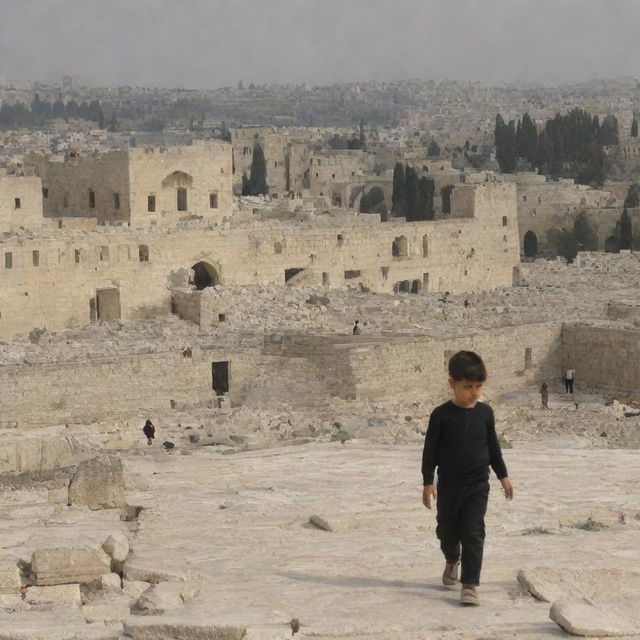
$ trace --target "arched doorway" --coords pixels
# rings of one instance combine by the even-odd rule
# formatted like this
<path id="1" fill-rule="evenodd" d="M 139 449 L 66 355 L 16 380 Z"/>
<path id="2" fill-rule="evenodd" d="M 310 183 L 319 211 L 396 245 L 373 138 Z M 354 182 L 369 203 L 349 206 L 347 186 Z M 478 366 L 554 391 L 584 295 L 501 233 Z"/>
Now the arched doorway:
<path id="1" fill-rule="evenodd" d="M 216 286 L 219 282 L 219 277 L 218 273 L 214 267 L 208 263 L 202 261 L 195 264 L 191 267 L 192 274 L 190 278 L 190 284 L 194 285 L 197 290 L 202 290 L 207 287 Z"/>
<path id="2" fill-rule="evenodd" d="M 609 236 L 605 242 L 605 252 L 614 253 L 619 253 L 620 249 L 620 242 L 618 238 L 614 236 Z"/>
<path id="3" fill-rule="evenodd" d="M 530 230 L 525 233 L 523 240 L 523 249 L 525 257 L 535 257 L 538 252 L 538 240 L 536 234 Z"/>

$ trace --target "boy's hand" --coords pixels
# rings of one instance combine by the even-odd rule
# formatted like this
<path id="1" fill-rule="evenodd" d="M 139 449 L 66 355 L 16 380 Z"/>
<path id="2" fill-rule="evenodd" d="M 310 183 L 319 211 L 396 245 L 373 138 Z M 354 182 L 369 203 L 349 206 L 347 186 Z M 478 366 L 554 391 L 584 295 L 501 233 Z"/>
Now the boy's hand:
<path id="1" fill-rule="evenodd" d="M 514 490 L 509 478 L 505 477 L 500 480 L 504 493 L 506 500 L 512 500 L 514 495 Z"/>
<path id="2" fill-rule="evenodd" d="M 423 499 L 422 497 L 423 504 L 426 508 L 431 509 L 432 507 L 432 499 L 434 502 L 437 498 L 437 493 L 436 488 L 434 484 L 424 485 L 423 492 Z"/>

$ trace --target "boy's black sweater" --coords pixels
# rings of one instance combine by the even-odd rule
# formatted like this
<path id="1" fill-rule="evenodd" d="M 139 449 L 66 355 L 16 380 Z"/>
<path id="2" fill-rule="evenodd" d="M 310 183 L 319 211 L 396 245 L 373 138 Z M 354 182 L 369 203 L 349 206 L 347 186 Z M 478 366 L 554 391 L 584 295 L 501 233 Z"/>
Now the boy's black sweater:
<path id="1" fill-rule="evenodd" d="M 508 476 L 495 429 L 495 421 L 493 411 L 487 404 L 479 402 L 471 409 L 462 408 L 449 401 L 434 409 L 430 417 L 423 450 L 422 469 L 424 485 L 433 484 L 435 467 L 438 467 L 439 477 L 450 480 L 455 483 L 466 485 L 489 479 L 489 465 L 500 479 Z"/>

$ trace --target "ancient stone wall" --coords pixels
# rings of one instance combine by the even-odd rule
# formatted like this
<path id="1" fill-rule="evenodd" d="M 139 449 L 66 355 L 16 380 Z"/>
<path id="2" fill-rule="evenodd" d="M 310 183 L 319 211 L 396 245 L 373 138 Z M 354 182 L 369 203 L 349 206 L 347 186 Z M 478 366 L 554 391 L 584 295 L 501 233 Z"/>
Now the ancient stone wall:
<path id="1" fill-rule="evenodd" d="M 232 212 L 232 176 L 231 145 L 218 141 L 195 141 L 190 145 L 168 148 L 133 148 L 100 154 L 66 156 L 63 161 L 34 153 L 25 159 L 25 165 L 42 179 L 45 215 L 49 217 L 74 217 L 95 218 L 99 224 L 125 224 L 139 228 L 154 226 L 174 226 L 179 218 L 197 216 L 218 221 Z"/>
<path id="2" fill-rule="evenodd" d="M 36 173 L 42 180 L 42 187 L 47 196 L 43 199 L 45 216 L 50 217 L 72 216 L 96 218 L 100 223 L 124 223 L 130 219 L 129 177 L 128 154 L 125 149 L 101 154 L 82 155 L 78 154 L 68 155 L 62 159 L 58 157 L 53 158 L 39 154 L 31 154 L 25 157 L 25 166 Z"/>
<path id="3" fill-rule="evenodd" d="M 452 354 L 464 348 L 478 352 L 486 362 L 489 373 L 487 392 L 490 396 L 507 391 L 526 387 L 541 381 L 559 379 L 562 374 L 562 356 L 561 325 L 557 323 L 541 323 L 500 329 L 447 338 L 395 336 L 306 336 L 302 335 L 270 336 L 265 340 L 263 353 L 317 361 L 321 367 L 336 383 L 333 388 L 333 394 L 346 399 L 380 400 L 384 398 L 435 399 L 448 397 L 447 364 Z"/>
<path id="4" fill-rule="evenodd" d="M 379 223 L 377 215 L 356 216 L 293 224 L 265 223 L 225 229 L 187 229 L 172 233 L 135 232 L 127 228 L 104 228 L 93 234 L 66 234 L 62 237 L 10 238 L 0 241 L 0 300 L 0 337 L 26 333 L 33 327 L 45 326 L 51 330 L 84 325 L 94 318 L 137 319 L 171 312 L 171 289 L 189 284 L 189 270 L 202 262 L 212 281 L 208 284 L 280 284 L 300 282 L 331 287 L 368 288 L 376 292 L 478 291 L 511 285 L 519 260 L 514 193 L 513 185 L 486 183 L 474 187 L 463 185 L 460 190 L 473 197 L 474 217 L 410 223 L 401 222 Z M 105 289 L 117 290 L 118 309 L 109 303 L 108 315 L 101 314 L 100 292 Z M 214 319 L 225 310 L 213 310 Z M 208 313 L 204 298 L 202 314 Z"/>
<path id="5" fill-rule="evenodd" d="M 38 230 L 43 227 L 43 197 L 41 180 L 37 177 L 0 176 L 0 233 L 15 232 L 21 229 Z"/>
<path id="6" fill-rule="evenodd" d="M 85 359 L 67 362 L 4 366 L 0 368 L 0 394 L 3 399 L 3 421 L 15 424 L 18 415 L 18 426 L 27 426 L 90 422 L 113 417 L 134 416 L 150 412 L 169 409 L 171 400 L 193 402 L 213 397 L 211 386 L 211 353 L 205 359 L 194 352 L 194 357 L 188 358 L 179 353 L 122 357 L 110 359 Z"/>
<path id="7" fill-rule="evenodd" d="M 636 329 L 602 326 L 591 326 L 575 324 L 563 326 L 562 336 L 564 368 L 573 368 L 576 372 L 576 384 L 578 391 L 583 383 L 599 389 L 636 393 L 640 387 L 640 331 Z"/>
<path id="8" fill-rule="evenodd" d="M 192 215 L 218 221 L 232 213 L 232 171 L 231 144 L 217 141 L 195 141 L 192 145 L 162 149 L 146 149 L 134 148 L 129 150 L 129 172 L 131 211 L 130 225 L 137 228 L 147 228 L 152 225 L 173 226 L 179 218 Z M 181 189 L 185 189 L 184 202 L 177 191 Z M 150 197 L 154 206 L 150 206 Z"/>

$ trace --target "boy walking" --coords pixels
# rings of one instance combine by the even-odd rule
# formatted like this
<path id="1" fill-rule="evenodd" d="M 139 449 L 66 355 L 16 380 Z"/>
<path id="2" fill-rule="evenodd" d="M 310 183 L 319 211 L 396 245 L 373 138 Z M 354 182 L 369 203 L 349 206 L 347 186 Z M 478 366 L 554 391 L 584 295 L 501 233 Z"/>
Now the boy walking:
<path id="1" fill-rule="evenodd" d="M 481 358 L 472 351 L 460 351 L 452 356 L 448 364 L 449 384 L 453 391 L 453 399 L 434 409 L 430 417 L 422 458 L 423 490 L 423 504 L 431 510 L 433 501 L 437 499 L 437 525 L 436 532 L 446 563 L 442 579 L 444 586 L 455 587 L 458 583 L 458 568 L 461 563 L 461 604 L 479 605 L 477 590 L 480 580 L 485 532 L 484 518 L 489 494 L 489 466 L 493 469 L 501 483 L 506 498 L 512 500 L 513 492 L 496 433 L 493 410 L 486 404 L 478 401 L 487 375 L 486 368 Z M 436 466 L 438 470 L 437 489 L 434 480 Z"/>

